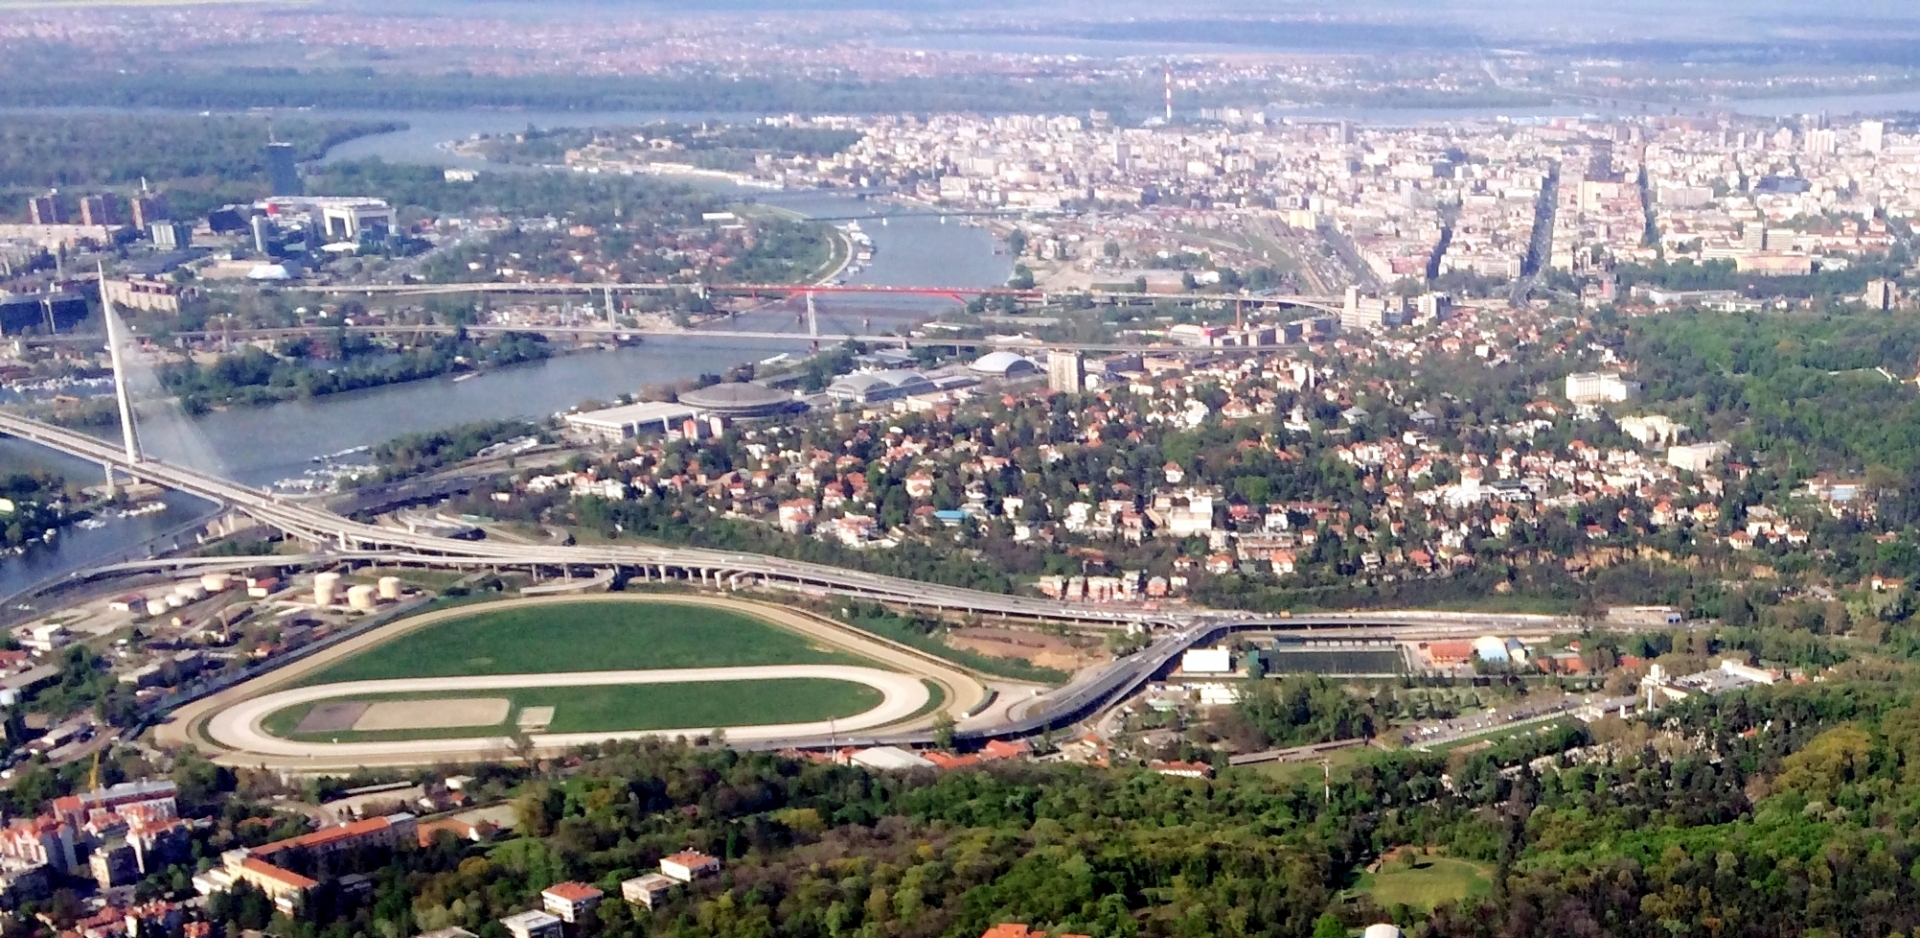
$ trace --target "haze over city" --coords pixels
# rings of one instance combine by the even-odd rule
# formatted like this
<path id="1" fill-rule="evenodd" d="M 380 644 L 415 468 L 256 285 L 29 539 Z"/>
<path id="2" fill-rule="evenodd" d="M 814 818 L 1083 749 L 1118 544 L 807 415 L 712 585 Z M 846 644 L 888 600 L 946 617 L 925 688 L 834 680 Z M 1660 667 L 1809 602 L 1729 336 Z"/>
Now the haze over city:
<path id="1" fill-rule="evenodd" d="M 0 0 L 0 932 L 44 938 L 1686 938 L 1920 935 L 1920 671 L 1920 44 L 1920 8 L 1884 0 L 1820 7 L 1774 0 L 1218 2 L 423 0 L 323 3 Z"/>

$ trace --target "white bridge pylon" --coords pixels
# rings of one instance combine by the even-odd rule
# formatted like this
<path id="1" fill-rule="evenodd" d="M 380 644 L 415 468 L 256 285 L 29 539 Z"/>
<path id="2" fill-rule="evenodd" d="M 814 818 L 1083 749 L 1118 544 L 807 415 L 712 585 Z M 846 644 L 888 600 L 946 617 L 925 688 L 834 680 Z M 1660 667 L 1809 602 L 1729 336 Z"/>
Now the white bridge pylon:
<path id="1" fill-rule="evenodd" d="M 107 343 L 120 419 L 125 458 L 129 464 L 138 464 L 141 460 L 139 441 L 123 357 L 123 346 L 126 339 L 126 327 L 116 313 L 107 293 L 103 266 L 99 268 L 99 286 L 102 309 L 107 331 Z M 108 482 L 112 483 L 112 469 L 108 467 Z"/>

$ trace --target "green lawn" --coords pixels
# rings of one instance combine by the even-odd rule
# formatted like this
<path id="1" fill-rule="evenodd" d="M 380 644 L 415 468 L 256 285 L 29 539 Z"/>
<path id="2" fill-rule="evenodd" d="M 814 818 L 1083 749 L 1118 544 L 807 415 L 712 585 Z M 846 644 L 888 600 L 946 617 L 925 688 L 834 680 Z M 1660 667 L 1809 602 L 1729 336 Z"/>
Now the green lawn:
<path id="1" fill-rule="evenodd" d="M 1491 890 L 1490 869 L 1482 864 L 1448 857 L 1427 855 L 1407 857 L 1386 862 L 1378 872 L 1363 874 L 1353 892 L 1367 894 L 1381 909 L 1403 904 L 1412 908 L 1430 909 L 1445 903 L 1485 894 Z"/>
<path id="2" fill-rule="evenodd" d="M 754 618 L 726 610 L 669 602 L 576 602 L 480 612 L 411 632 L 373 647 L 303 678 L 301 686 L 361 680 L 524 673 L 825 663 L 868 664 L 864 659 L 816 644 L 808 638 Z"/>
<path id="3" fill-rule="evenodd" d="M 303 704 L 270 714 L 261 725 L 270 735 L 302 741 L 393 741 L 510 734 L 522 709 L 535 706 L 555 706 L 554 720 L 546 730 L 555 733 L 677 729 L 759 725 L 847 718 L 871 710 L 883 701 L 879 691 L 858 683 L 826 679 L 778 679 L 746 682 L 709 682 L 564 688 L 531 688 L 502 691 L 468 691 L 433 694 L 391 694 L 344 697 L 320 703 L 487 697 L 505 697 L 513 702 L 507 720 L 495 726 L 365 732 L 294 733 L 294 729 L 314 704 Z"/>
<path id="4" fill-rule="evenodd" d="M 1331 765 L 1323 768 L 1321 759 L 1305 761 L 1257 763 L 1246 768 L 1285 784 L 1308 783 L 1318 785 L 1323 782 L 1329 769 L 1337 781 L 1349 776 L 1351 768 L 1369 754 L 1378 751 L 1368 746 L 1358 746 L 1329 752 L 1323 758 Z"/>

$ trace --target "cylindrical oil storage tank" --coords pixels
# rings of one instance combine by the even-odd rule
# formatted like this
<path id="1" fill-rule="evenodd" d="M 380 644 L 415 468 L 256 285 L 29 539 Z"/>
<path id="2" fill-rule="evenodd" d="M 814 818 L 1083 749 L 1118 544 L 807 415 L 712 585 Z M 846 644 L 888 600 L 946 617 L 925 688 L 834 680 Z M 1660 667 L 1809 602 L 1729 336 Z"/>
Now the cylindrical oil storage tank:
<path id="1" fill-rule="evenodd" d="M 334 603 L 341 578 L 340 574 L 332 572 L 321 572 L 314 577 L 314 601 L 316 605 L 323 608 L 330 606 Z"/>
<path id="2" fill-rule="evenodd" d="M 165 615 L 170 608 L 164 598 L 151 598 L 146 601 L 145 606 L 146 612 L 149 617 L 157 617 Z"/>
<path id="3" fill-rule="evenodd" d="M 1378 923 L 1370 925 L 1364 930 L 1363 938 L 1401 938 L 1401 930 L 1396 926 L 1390 923 Z"/>
<path id="4" fill-rule="evenodd" d="M 176 609 L 184 607 L 189 602 L 187 598 L 178 593 L 170 593 L 164 598 L 163 602 L 167 609 Z"/>
<path id="5" fill-rule="evenodd" d="M 347 592 L 347 601 L 350 608 L 359 611 L 370 611 L 375 609 L 378 605 L 375 588 L 370 585 L 361 584 L 350 587 Z"/>
<path id="6" fill-rule="evenodd" d="M 201 586 L 209 593 L 215 593 L 224 591 L 230 587 L 230 574 L 222 573 L 205 573 L 200 578 Z"/>
<path id="7" fill-rule="evenodd" d="M 378 594 L 380 599 L 389 601 L 401 599 L 401 580 L 394 576 L 382 576 L 378 582 Z"/>
<path id="8" fill-rule="evenodd" d="M 197 602 L 206 598 L 208 591 L 198 582 L 181 583 L 173 589 L 173 593 L 179 596 L 187 603 Z"/>

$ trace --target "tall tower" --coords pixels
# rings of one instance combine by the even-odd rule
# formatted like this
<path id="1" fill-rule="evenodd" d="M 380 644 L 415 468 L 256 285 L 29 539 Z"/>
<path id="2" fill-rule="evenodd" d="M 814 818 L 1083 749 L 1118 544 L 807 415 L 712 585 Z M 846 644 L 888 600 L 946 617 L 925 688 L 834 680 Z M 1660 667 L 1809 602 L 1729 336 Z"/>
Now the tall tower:
<path id="1" fill-rule="evenodd" d="M 1085 374 L 1083 360 L 1080 353 L 1075 350 L 1056 349 L 1048 352 L 1048 386 L 1051 391 L 1062 393 L 1081 393 L 1085 388 Z"/>
<path id="2" fill-rule="evenodd" d="M 270 140 L 262 150 L 270 183 L 271 194 L 277 196 L 294 196 L 302 194 L 302 187 L 297 168 L 294 150 L 292 144 Z"/>
<path id="3" fill-rule="evenodd" d="M 126 459 L 131 465 L 140 462 L 140 453 L 129 389 L 126 380 L 122 349 L 124 338 L 124 326 L 114 309 L 108 296 L 103 268 L 99 274 L 100 296 L 108 337 L 108 347 L 113 373 Z"/>
<path id="4" fill-rule="evenodd" d="M 1164 63 L 1163 70 L 1165 109 L 1165 119 L 1167 123 L 1171 124 L 1173 120 L 1173 97 L 1171 81 L 1171 61 Z"/>

